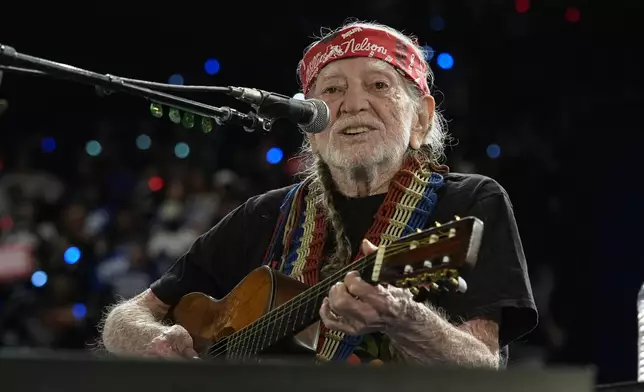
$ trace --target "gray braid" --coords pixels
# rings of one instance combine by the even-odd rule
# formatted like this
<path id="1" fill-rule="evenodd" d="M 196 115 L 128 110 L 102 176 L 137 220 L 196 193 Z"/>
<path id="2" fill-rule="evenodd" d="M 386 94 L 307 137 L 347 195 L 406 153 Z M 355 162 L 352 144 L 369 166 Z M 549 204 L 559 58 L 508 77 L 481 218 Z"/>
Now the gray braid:
<path id="1" fill-rule="evenodd" d="M 324 210 L 327 216 L 327 220 L 331 223 L 335 235 L 336 245 L 334 254 L 330 257 L 328 262 L 321 271 L 323 275 L 329 274 L 347 264 L 351 256 L 352 248 L 349 240 L 345 233 L 344 227 L 341 217 L 334 204 L 333 190 L 335 189 L 335 185 L 328 167 L 321 159 L 316 159 L 316 171 L 318 175 L 316 179 L 317 184 L 322 195 L 321 201 L 325 207 Z"/>

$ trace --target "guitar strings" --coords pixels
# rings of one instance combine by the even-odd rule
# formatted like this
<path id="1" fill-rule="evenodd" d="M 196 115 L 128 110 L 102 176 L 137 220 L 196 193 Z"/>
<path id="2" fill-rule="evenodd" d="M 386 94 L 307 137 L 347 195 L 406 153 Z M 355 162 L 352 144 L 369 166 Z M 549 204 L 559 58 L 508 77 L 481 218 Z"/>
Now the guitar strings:
<path id="1" fill-rule="evenodd" d="M 236 343 L 242 343 L 247 340 L 253 340 L 259 336 L 258 332 L 262 331 L 264 327 L 274 326 L 273 322 L 295 310 L 299 310 L 302 306 L 304 302 L 308 302 L 312 298 L 316 297 L 327 289 L 326 285 L 330 282 L 325 281 L 319 284 L 306 291 L 304 295 L 299 295 L 291 301 L 287 303 L 287 306 L 280 306 L 273 311 L 257 319 L 254 323 L 249 326 L 239 330 L 225 338 L 215 344 L 214 350 L 209 350 L 208 354 L 214 358 L 227 352 L 239 347 Z M 357 270 L 361 272 L 369 266 L 365 265 L 354 265 L 351 270 Z M 231 346 L 226 348 L 227 341 L 231 341 Z M 246 353 L 242 352 L 237 354 L 245 355 Z M 337 275 L 342 276 L 342 274 Z"/>
<path id="2" fill-rule="evenodd" d="M 280 306 L 274 310 L 264 315 L 248 326 L 235 332 L 227 337 L 223 338 L 214 345 L 208 350 L 208 354 L 216 357 L 239 347 L 239 344 L 260 336 L 257 332 L 263 332 L 264 327 L 274 326 L 273 321 L 295 310 L 300 310 L 304 301 L 308 306 L 308 301 L 313 297 L 319 296 L 323 291 L 327 290 L 327 286 L 332 280 L 336 281 L 350 270 L 360 270 L 361 273 L 366 267 L 370 266 L 371 259 L 375 258 L 375 253 L 358 262 L 347 266 L 332 275 L 319 284 L 308 290 L 302 293 L 292 300 Z M 388 247 L 392 250 L 384 255 L 390 257 L 402 253 L 400 250 L 406 249 L 408 245 L 402 244 L 392 244 Z M 246 352 L 235 353 L 244 356 Z M 225 346 L 231 342 L 231 347 Z"/>
<path id="3" fill-rule="evenodd" d="M 281 305 L 260 317 L 256 321 L 245 327 L 221 339 L 207 349 L 206 354 L 213 358 L 217 357 L 240 347 L 239 345 L 249 340 L 256 340 L 264 330 L 264 327 L 268 327 L 265 332 L 268 332 L 270 326 L 274 326 L 271 333 L 275 331 L 274 325 L 274 321 L 290 313 L 303 307 L 303 304 L 308 306 L 309 300 L 320 295 L 324 291 L 328 290 L 328 285 L 334 281 L 339 281 L 348 271 L 357 270 L 362 273 L 366 268 L 371 266 L 371 262 L 375 257 L 375 252 L 359 261 L 344 267 L 327 278 L 318 284 L 303 292 L 291 300 Z M 386 248 L 385 257 L 391 257 L 403 253 L 408 249 L 407 239 L 406 243 L 391 244 Z M 445 233 L 436 233 L 439 237 L 444 237 Z M 243 356 L 247 353 L 243 352 L 235 353 Z M 260 344 L 256 346 L 259 348 Z"/>
<path id="4" fill-rule="evenodd" d="M 320 294 L 322 288 L 324 288 L 333 280 L 337 279 L 342 276 L 343 270 L 357 269 L 363 269 L 374 256 L 370 255 L 364 259 L 352 265 L 343 268 L 330 276 L 315 286 L 299 294 L 292 300 L 281 305 L 272 311 L 260 317 L 253 323 L 245 327 L 222 339 L 214 345 L 213 350 L 209 350 L 208 353 L 215 357 L 223 353 L 226 349 L 225 345 L 230 341 L 246 340 L 248 334 L 253 335 L 255 330 L 263 328 L 269 321 L 273 321 L 280 317 L 289 313 L 298 308 L 301 303 L 309 300 L 310 298 Z"/>
<path id="5" fill-rule="evenodd" d="M 322 291 L 327 289 L 327 287 L 332 281 L 336 281 L 351 270 L 360 270 L 360 272 L 370 264 L 371 260 L 375 258 L 375 254 L 372 254 L 355 263 L 344 267 L 327 278 L 318 284 L 298 295 L 292 300 L 281 305 L 272 311 L 262 316 L 251 324 L 218 341 L 208 352 L 211 356 L 216 357 L 231 349 L 239 347 L 236 343 L 245 341 L 255 337 L 257 330 L 263 330 L 263 327 L 268 325 L 279 318 L 300 308 L 303 302 L 307 302 L 313 297 L 318 296 Z M 405 245 L 396 244 L 391 246 L 390 256 L 395 255 L 398 248 L 406 248 Z M 232 347 L 225 346 L 230 342 Z M 385 256 L 390 252 L 386 252 Z"/>

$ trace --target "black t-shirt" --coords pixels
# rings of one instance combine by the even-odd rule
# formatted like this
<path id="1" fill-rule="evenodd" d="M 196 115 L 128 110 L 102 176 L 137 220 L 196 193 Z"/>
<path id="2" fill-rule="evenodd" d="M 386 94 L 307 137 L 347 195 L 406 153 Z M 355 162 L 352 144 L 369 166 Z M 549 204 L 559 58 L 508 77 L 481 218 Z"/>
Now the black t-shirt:
<path id="1" fill-rule="evenodd" d="M 445 312 L 451 321 L 456 322 L 477 318 L 492 318 L 500 322 L 500 346 L 504 347 L 536 328 L 538 316 L 532 293 L 523 249 L 509 198 L 505 190 L 495 181 L 482 175 L 450 173 L 444 176 L 444 185 L 437 191 L 438 199 L 434 212 L 427 223 L 452 221 L 456 215 L 461 217 L 475 216 L 484 222 L 484 233 L 476 265 L 467 278 L 468 289 L 466 293 L 442 297 L 436 304 Z M 174 305 L 187 293 L 196 291 L 205 293 L 215 298 L 223 298 L 250 272 L 261 265 L 274 231 L 283 199 L 292 185 L 252 197 L 229 214 L 209 231 L 197 239 L 187 253 L 178 259 L 171 269 L 151 286 L 153 293 L 166 304 Z M 348 198 L 337 194 L 334 203 L 341 217 L 355 257 L 362 239 L 373 223 L 373 219 L 385 195 L 376 195 L 363 198 Z M 333 235 L 328 235 L 327 251 L 332 245 Z"/>

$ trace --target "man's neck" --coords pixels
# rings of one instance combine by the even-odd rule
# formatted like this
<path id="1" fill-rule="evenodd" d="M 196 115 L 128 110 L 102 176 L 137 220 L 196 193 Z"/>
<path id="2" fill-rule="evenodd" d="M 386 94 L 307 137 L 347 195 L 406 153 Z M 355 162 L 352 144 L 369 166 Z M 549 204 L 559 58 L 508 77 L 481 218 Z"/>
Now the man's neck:
<path id="1" fill-rule="evenodd" d="M 366 167 L 342 168 L 329 166 L 330 172 L 339 192 L 348 197 L 364 197 L 388 192 L 390 183 L 400 169 L 400 163 L 387 162 L 382 164 Z"/>

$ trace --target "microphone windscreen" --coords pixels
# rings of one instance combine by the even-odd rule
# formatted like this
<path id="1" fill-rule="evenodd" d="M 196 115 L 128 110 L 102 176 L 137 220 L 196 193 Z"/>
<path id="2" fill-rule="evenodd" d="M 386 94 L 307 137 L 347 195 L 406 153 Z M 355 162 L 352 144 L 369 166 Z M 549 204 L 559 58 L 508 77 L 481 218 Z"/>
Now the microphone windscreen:
<path id="1" fill-rule="evenodd" d="M 300 125 L 300 127 L 304 132 L 309 133 L 319 133 L 325 130 L 328 126 L 330 122 L 330 111 L 327 105 L 324 101 L 317 99 L 311 99 L 307 101 L 313 104 L 316 109 L 316 113 L 308 124 L 304 125 Z"/>

